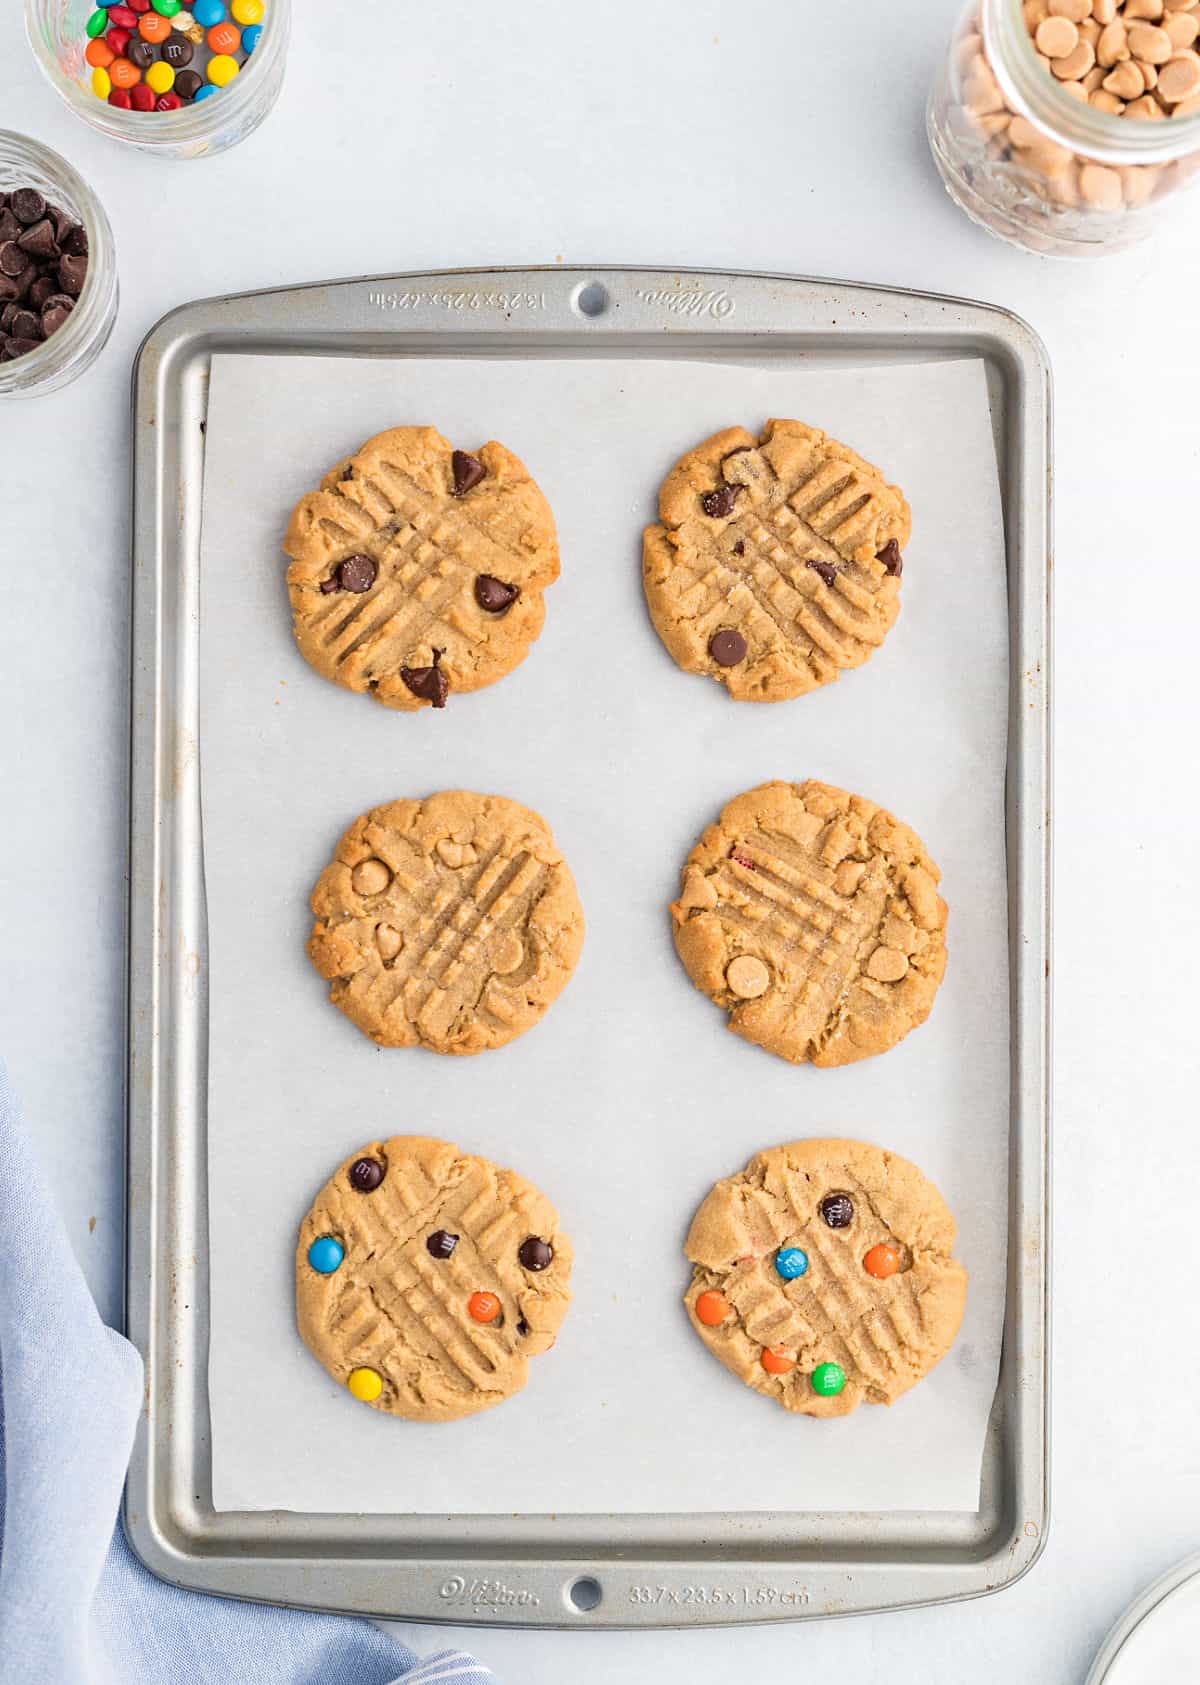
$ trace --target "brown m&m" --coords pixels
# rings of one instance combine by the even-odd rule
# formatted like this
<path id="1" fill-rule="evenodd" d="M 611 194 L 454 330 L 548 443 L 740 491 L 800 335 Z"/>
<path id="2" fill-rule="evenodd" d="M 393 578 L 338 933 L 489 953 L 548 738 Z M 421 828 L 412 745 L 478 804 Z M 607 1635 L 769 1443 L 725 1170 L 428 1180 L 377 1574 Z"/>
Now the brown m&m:
<path id="1" fill-rule="evenodd" d="M 440 1229 L 431 1233 L 426 1239 L 426 1247 L 431 1256 L 440 1260 L 446 1260 L 452 1255 L 458 1244 L 459 1236 Z"/>
<path id="2" fill-rule="evenodd" d="M 352 1164 L 348 1173 L 348 1178 L 352 1187 L 359 1192 L 371 1192 L 378 1188 L 384 1179 L 384 1167 L 377 1159 L 370 1157 L 361 1157 Z"/>
<path id="3" fill-rule="evenodd" d="M 823 1198 L 819 1207 L 821 1217 L 830 1228 L 839 1229 L 848 1227 L 854 1219 L 854 1206 L 851 1197 L 844 1193 L 836 1193 Z"/>
<path id="4" fill-rule="evenodd" d="M 523 1268 L 532 1272 L 539 1272 L 545 1270 L 553 1260 L 554 1254 L 552 1245 L 538 1237 L 530 1236 L 523 1241 L 518 1251 L 518 1258 Z"/>

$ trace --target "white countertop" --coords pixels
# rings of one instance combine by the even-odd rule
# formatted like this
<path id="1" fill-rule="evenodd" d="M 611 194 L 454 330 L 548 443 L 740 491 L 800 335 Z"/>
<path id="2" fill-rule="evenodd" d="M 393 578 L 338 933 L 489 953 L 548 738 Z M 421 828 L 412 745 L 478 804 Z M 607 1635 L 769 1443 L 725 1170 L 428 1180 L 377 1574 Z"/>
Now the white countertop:
<path id="1" fill-rule="evenodd" d="M 1054 1523 L 1045 1556 L 1021 1584 L 978 1603 L 778 1629 L 657 1635 L 454 1632 L 512 1684 L 737 1680 L 802 1667 L 806 1678 L 1078 1682 L 1107 1625 L 1139 1586 L 1200 1542 L 1196 1227 L 1200 1179 L 1195 1002 L 1200 979 L 1195 653 L 1200 617 L 1198 542 L 1200 195 L 1149 248 L 1100 263 L 1066 266 L 1018 254 L 974 229 L 945 198 L 923 139 L 923 100 L 957 9 L 955 0 L 862 0 L 854 10 L 744 0 L 614 0 L 594 9 L 536 0 L 502 10 L 363 1 L 330 15 L 304 4 L 280 107 L 251 141 L 210 163 L 164 166 L 93 137 L 40 81 L 14 20 L 0 65 L 0 121 L 62 150 L 102 193 L 116 232 L 122 313 L 104 358 L 79 384 L 47 400 L 0 403 L 0 895 L 0 1039 L 104 1315 L 118 1316 L 122 1164 L 121 1025 L 127 765 L 128 377 L 137 342 L 166 309 L 198 296 L 357 273 L 560 261 L 747 268 L 822 274 L 979 296 L 1023 313 L 1045 338 L 1054 364 L 1057 409 L 1057 795 Z M 419 1629 L 417 1648 L 438 1648 L 438 1634 Z"/>

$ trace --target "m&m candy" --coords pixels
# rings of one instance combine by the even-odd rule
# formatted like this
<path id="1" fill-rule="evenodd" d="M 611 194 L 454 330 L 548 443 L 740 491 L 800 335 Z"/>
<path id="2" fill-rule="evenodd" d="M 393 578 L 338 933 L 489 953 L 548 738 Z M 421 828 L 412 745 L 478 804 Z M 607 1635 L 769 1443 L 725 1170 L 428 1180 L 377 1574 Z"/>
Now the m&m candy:
<path id="1" fill-rule="evenodd" d="M 116 57 L 124 56 L 133 37 L 131 30 L 113 27 L 109 30 L 104 38 Z"/>
<path id="2" fill-rule="evenodd" d="M 382 1377 L 373 1369 L 362 1367 L 352 1370 L 347 1380 L 347 1387 L 354 1397 L 365 1402 L 372 1402 L 379 1398 L 383 1389 Z"/>
<path id="3" fill-rule="evenodd" d="M 159 45 L 167 39 L 172 32 L 170 21 L 155 12 L 148 12 L 141 17 L 137 24 L 137 30 L 142 39 L 154 45 Z"/>
<path id="4" fill-rule="evenodd" d="M 137 23 L 137 14 L 127 5 L 112 5 L 107 10 L 107 16 L 110 27 L 113 26 L 133 30 Z"/>
<path id="5" fill-rule="evenodd" d="M 887 1279 L 899 1271 L 901 1267 L 901 1254 L 895 1246 L 888 1243 L 879 1243 L 868 1251 L 863 1260 L 864 1268 L 868 1274 L 878 1279 Z"/>
<path id="6" fill-rule="evenodd" d="M 339 1268 L 344 1259 L 344 1249 L 340 1242 L 332 1236 L 321 1236 L 310 1245 L 307 1256 L 310 1266 L 320 1274 L 332 1274 Z"/>
<path id="7" fill-rule="evenodd" d="M 262 27 L 259 23 L 244 28 L 242 34 L 242 47 L 246 54 L 250 55 L 255 51 L 262 34 Z"/>
<path id="8" fill-rule="evenodd" d="M 224 20 L 227 14 L 223 0 L 195 0 L 192 10 L 192 14 L 196 23 L 207 29 Z"/>
<path id="9" fill-rule="evenodd" d="M 213 57 L 208 64 L 207 73 L 210 83 L 219 88 L 224 87 L 238 75 L 240 67 L 235 59 L 228 55 L 219 54 Z"/>
<path id="10" fill-rule="evenodd" d="M 117 58 L 109 68 L 109 74 L 114 86 L 121 90 L 130 90 L 142 80 L 142 72 L 128 58 Z"/>
<path id="11" fill-rule="evenodd" d="M 152 90 L 144 82 L 140 82 L 130 90 L 131 103 L 134 110 L 148 112 L 154 109 L 156 97 Z"/>
<path id="12" fill-rule="evenodd" d="M 145 80 L 157 95 L 167 94 L 173 87 L 176 73 L 168 63 L 158 61 L 150 66 L 145 75 Z"/>
<path id="13" fill-rule="evenodd" d="M 107 68 L 114 61 L 116 54 L 103 37 L 98 37 L 91 40 L 86 48 L 85 55 L 86 63 L 95 68 Z"/>
<path id="14" fill-rule="evenodd" d="M 108 96 L 108 103 L 115 108 L 129 110 L 132 104 L 130 91 L 115 86 Z"/>
<path id="15" fill-rule="evenodd" d="M 206 84 L 197 91 L 194 97 L 195 103 L 199 103 L 219 93 L 221 90 L 217 87 L 211 84 Z"/>
<path id="16" fill-rule="evenodd" d="M 782 1375 L 791 1371 L 795 1366 L 795 1356 L 783 1346 L 765 1347 L 761 1355 L 761 1364 L 765 1371 L 773 1375 Z"/>
<path id="17" fill-rule="evenodd" d="M 489 1291 L 477 1291 L 471 1295 L 468 1301 L 468 1311 L 474 1320 L 485 1323 L 493 1322 L 499 1317 L 502 1307 L 498 1296 Z"/>
<path id="18" fill-rule="evenodd" d="M 808 1256 L 800 1247 L 788 1247 L 780 1249 L 776 1255 L 775 1266 L 778 1274 L 785 1280 L 793 1280 L 803 1276 L 808 1270 Z"/>
<path id="19" fill-rule="evenodd" d="M 260 23 L 264 14 L 264 7 L 263 0 L 232 0 L 231 10 L 234 20 L 238 23 L 244 25 L 256 25 Z"/>
<path id="20" fill-rule="evenodd" d="M 846 1383 L 845 1373 L 839 1365 L 833 1362 L 826 1362 L 817 1366 L 811 1376 L 811 1383 L 814 1391 L 819 1395 L 825 1397 L 835 1396 L 841 1393 Z"/>
<path id="21" fill-rule="evenodd" d="M 695 1301 L 695 1312 L 699 1321 L 706 1326 L 717 1326 L 728 1317 L 730 1307 L 724 1295 L 717 1290 L 711 1289 L 700 1294 Z"/>
<path id="22" fill-rule="evenodd" d="M 99 98 L 106 101 L 112 91 L 112 83 L 106 68 L 98 67 L 93 70 L 91 84 L 94 94 Z"/>
<path id="23" fill-rule="evenodd" d="M 207 33 L 207 44 L 215 55 L 231 55 L 237 52 L 241 44 L 241 32 L 233 23 L 223 22 L 212 27 Z"/>
<path id="24" fill-rule="evenodd" d="M 152 0 L 153 8 L 159 14 L 169 19 L 177 15 L 181 10 L 182 0 Z"/>
<path id="25" fill-rule="evenodd" d="M 94 39 L 99 37 L 105 33 L 109 26 L 109 16 L 107 10 L 98 10 L 90 15 L 85 26 L 87 37 Z"/>

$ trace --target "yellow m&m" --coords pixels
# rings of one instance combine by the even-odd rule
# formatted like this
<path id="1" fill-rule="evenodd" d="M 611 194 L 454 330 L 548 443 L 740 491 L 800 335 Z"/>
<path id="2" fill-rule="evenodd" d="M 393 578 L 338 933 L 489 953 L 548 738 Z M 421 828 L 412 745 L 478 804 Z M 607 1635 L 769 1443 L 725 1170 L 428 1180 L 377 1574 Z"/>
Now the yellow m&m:
<path id="1" fill-rule="evenodd" d="M 211 59 L 207 68 L 208 80 L 217 87 L 224 87 L 238 75 L 240 66 L 232 56 L 225 54 L 218 54 Z"/>
<path id="2" fill-rule="evenodd" d="M 102 100 L 107 100 L 109 95 L 112 91 L 112 82 L 107 70 L 102 67 L 95 67 L 92 73 L 91 84 L 93 93 Z"/>
<path id="3" fill-rule="evenodd" d="M 347 1381 L 348 1389 L 356 1399 L 366 1402 L 372 1402 L 379 1398 L 383 1389 L 382 1377 L 373 1369 L 361 1367 L 351 1371 Z"/>
<path id="4" fill-rule="evenodd" d="M 168 63 L 158 61 L 149 66 L 145 73 L 145 81 L 155 94 L 161 95 L 170 91 L 174 85 L 175 73 L 173 69 Z"/>
<path id="5" fill-rule="evenodd" d="M 234 20 L 241 25 L 248 26 L 260 23 L 264 15 L 265 8 L 262 0 L 233 0 L 231 10 Z"/>

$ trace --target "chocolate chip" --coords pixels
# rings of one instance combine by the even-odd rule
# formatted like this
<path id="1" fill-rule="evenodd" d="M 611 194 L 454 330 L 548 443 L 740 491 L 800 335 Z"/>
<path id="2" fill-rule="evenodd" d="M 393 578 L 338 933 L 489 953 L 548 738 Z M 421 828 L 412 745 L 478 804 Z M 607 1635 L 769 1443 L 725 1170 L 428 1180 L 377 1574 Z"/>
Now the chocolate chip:
<path id="1" fill-rule="evenodd" d="M 28 295 L 31 308 L 41 312 L 55 293 L 55 284 L 52 277 L 45 274 L 33 282 Z"/>
<path id="2" fill-rule="evenodd" d="M 455 497 L 462 497 L 486 477 L 486 471 L 482 463 L 475 457 L 460 450 L 454 450 L 452 454 L 452 466 Z"/>
<path id="3" fill-rule="evenodd" d="M 368 556 L 362 553 L 357 553 L 341 561 L 338 568 L 338 579 L 342 589 L 359 594 L 366 592 L 375 582 L 378 571 L 376 563 Z"/>
<path id="4" fill-rule="evenodd" d="M 352 1164 L 348 1173 L 348 1178 L 352 1187 L 357 1191 L 366 1193 L 378 1189 L 384 1178 L 384 1168 L 377 1159 L 369 1157 L 361 1157 Z"/>
<path id="5" fill-rule="evenodd" d="M 11 359 L 28 354 L 38 349 L 42 343 L 39 339 L 14 337 L 9 339 L 7 348 Z"/>
<path id="6" fill-rule="evenodd" d="M 553 1260 L 554 1254 L 552 1246 L 544 1240 L 534 1236 L 529 1236 L 522 1243 L 518 1252 L 518 1258 L 523 1268 L 532 1272 L 539 1272 L 545 1270 Z"/>
<path id="7" fill-rule="evenodd" d="M 196 95 L 204 84 L 204 80 L 195 70 L 187 69 L 177 73 L 174 85 L 174 89 L 185 102 L 189 103 L 194 101 Z M 190 53 L 192 47 L 188 44 Z"/>
<path id="8" fill-rule="evenodd" d="M 884 564 L 886 573 L 890 576 L 899 577 L 902 573 L 902 558 L 898 542 L 894 537 L 876 554 L 876 559 Z"/>
<path id="9" fill-rule="evenodd" d="M 194 52 L 193 44 L 177 32 L 161 46 L 161 60 L 178 71 L 191 63 Z M 178 79 L 174 85 L 178 88 Z"/>
<path id="10" fill-rule="evenodd" d="M 75 257 L 87 257 L 89 250 L 89 246 L 87 232 L 83 224 L 75 223 L 59 241 L 63 254 Z"/>
<path id="11" fill-rule="evenodd" d="M 126 49 L 126 55 L 137 68 L 144 71 L 150 67 L 155 61 L 154 49 L 149 42 L 138 37 L 130 41 Z"/>
<path id="12" fill-rule="evenodd" d="M 22 226 L 12 214 L 10 210 L 6 209 L 0 212 L 0 245 L 17 240 L 22 230 Z"/>
<path id="13" fill-rule="evenodd" d="M 23 290 L 15 278 L 10 277 L 0 270 L 0 301 L 13 301 L 23 296 Z"/>
<path id="14" fill-rule="evenodd" d="M 744 556 L 746 547 L 744 540 L 738 540 L 733 547 L 733 553 L 739 556 Z"/>
<path id="15" fill-rule="evenodd" d="M 70 313 L 60 305 L 55 304 L 47 307 L 41 318 L 41 326 L 43 335 L 47 338 L 61 329 L 68 319 Z"/>
<path id="16" fill-rule="evenodd" d="M 12 278 L 21 276 L 29 261 L 27 255 L 23 252 L 15 241 L 10 241 L 0 247 L 0 271 Z"/>
<path id="17" fill-rule="evenodd" d="M 88 264 L 86 256 L 68 254 L 64 255 L 58 266 L 57 274 L 62 291 L 73 296 L 78 296 L 81 292 L 86 279 Z"/>
<path id="18" fill-rule="evenodd" d="M 459 1241 L 459 1236 L 440 1229 L 431 1233 L 427 1238 L 426 1244 L 428 1252 L 435 1258 L 442 1260 L 448 1259 L 453 1253 Z"/>
<path id="19" fill-rule="evenodd" d="M 12 330 L 12 325 L 19 308 L 18 304 L 14 301 L 9 301 L 0 308 L 0 333 L 9 334 Z"/>
<path id="20" fill-rule="evenodd" d="M 732 667 L 745 659 L 748 647 L 746 639 L 740 632 L 730 629 L 723 629 L 715 633 L 710 640 L 709 651 L 713 659 L 721 666 Z"/>
<path id="21" fill-rule="evenodd" d="M 838 570 L 834 564 L 821 560 L 810 559 L 806 565 L 817 573 L 827 587 L 832 587 L 837 576 Z"/>
<path id="22" fill-rule="evenodd" d="M 340 582 L 336 574 L 321 581 L 320 590 L 322 594 L 332 594 L 340 589 Z"/>
<path id="23" fill-rule="evenodd" d="M 402 680 L 414 695 L 430 702 L 435 709 L 441 709 L 445 707 L 450 688 L 447 675 L 439 665 L 443 651 L 434 649 L 432 665 L 413 668 L 402 666 L 399 672 Z"/>
<path id="24" fill-rule="evenodd" d="M 32 257 L 42 260 L 57 259 L 60 255 L 60 249 L 56 240 L 52 224 L 48 218 L 44 218 L 23 232 L 18 238 L 17 245 Z"/>
<path id="25" fill-rule="evenodd" d="M 503 614 L 515 601 L 520 593 L 518 587 L 488 574 L 480 574 L 475 580 L 474 593 L 479 606 L 487 612 L 494 614 Z"/>
<path id="26" fill-rule="evenodd" d="M 523 1315 L 518 1318 L 517 1327 L 517 1333 L 521 1336 L 526 1336 L 529 1332 L 529 1326 Z"/>
<path id="27" fill-rule="evenodd" d="M 42 329 L 38 315 L 27 309 L 19 309 L 15 315 L 10 330 L 12 336 L 25 339 L 40 339 L 42 335 Z"/>
<path id="28" fill-rule="evenodd" d="M 701 496 L 701 504 L 705 514 L 714 518 L 723 518 L 731 513 L 737 498 L 744 488 L 739 485 L 725 485 Z"/>
<path id="29" fill-rule="evenodd" d="M 822 1217 L 828 1226 L 834 1229 L 846 1228 L 852 1223 L 854 1216 L 854 1206 L 851 1197 L 843 1192 L 824 1197 L 820 1203 L 819 1209 Z"/>
<path id="30" fill-rule="evenodd" d="M 340 483 L 345 483 L 351 481 L 355 478 L 354 468 L 352 464 L 348 464 L 343 470 L 340 476 Z"/>
<path id="31" fill-rule="evenodd" d="M 46 201 L 40 192 L 32 188 L 21 188 L 12 192 L 9 203 L 12 211 L 19 222 L 26 226 L 30 226 L 41 220 L 46 214 Z"/>
<path id="32" fill-rule="evenodd" d="M 58 292 L 53 292 L 45 300 L 42 308 L 60 307 L 69 313 L 74 309 L 76 301 L 68 295 Z"/>

